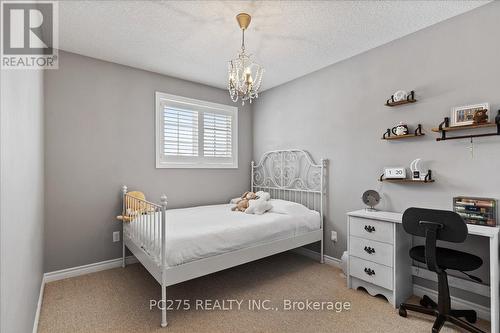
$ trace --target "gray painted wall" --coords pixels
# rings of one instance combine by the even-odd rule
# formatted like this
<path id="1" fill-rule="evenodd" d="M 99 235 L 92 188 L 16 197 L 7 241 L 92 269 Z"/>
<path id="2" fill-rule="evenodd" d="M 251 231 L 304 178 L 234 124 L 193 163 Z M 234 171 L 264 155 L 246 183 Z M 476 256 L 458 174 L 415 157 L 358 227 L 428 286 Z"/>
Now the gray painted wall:
<path id="1" fill-rule="evenodd" d="M 44 179 L 43 162 L 43 72 L 31 70 L 1 70 L 0 161 L 0 314 L 0 331 L 5 333 L 16 332 L 22 333 L 32 331 L 43 272 L 44 221 L 43 188 Z"/>
<path id="2" fill-rule="evenodd" d="M 225 104 L 231 104 L 227 91 L 91 58 L 65 52 L 59 52 L 59 70 L 47 71 L 45 78 L 45 136 L 46 216 L 45 271 L 52 271 L 121 257 L 121 243 L 112 243 L 112 232 L 122 229 L 114 217 L 121 212 L 120 188 L 123 183 L 130 188 L 144 191 L 148 199 L 158 202 L 162 193 L 167 193 L 170 208 L 205 204 L 224 203 L 249 188 L 250 163 L 252 150 L 251 112 L 247 106 L 239 109 L 239 169 L 155 169 L 154 102 L 154 92 L 158 91 Z"/>
<path id="3" fill-rule="evenodd" d="M 367 189 L 377 189 L 384 197 L 380 209 L 401 212 L 410 206 L 417 206 L 450 209 L 453 195 L 470 195 L 500 198 L 500 140 L 496 137 L 476 139 L 473 159 L 469 151 L 470 142 L 466 140 L 438 142 L 430 129 L 439 124 L 444 116 L 449 116 L 451 107 L 489 101 L 494 111 L 500 108 L 500 1 L 485 6 L 308 75 L 263 93 L 253 108 L 254 158 L 271 149 L 297 147 L 311 152 L 316 161 L 323 157 L 330 159 L 328 213 L 326 217 L 326 254 L 339 259 L 346 247 L 346 212 L 362 208 L 361 195 Z M 377 181 L 385 166 L 406 166 L 417 157 L 423 158 L 434 172 L 436 183 L 429 185 L 404 185 L 381 183 Z M 427 134 L 423 139 L 394 142 L 381 141 L 381 136 L 386 129 L 396 125 L 400 120 L 415 125 L 421 122 Z M 392 108 L 384 106 L 384 101 L 398 89 L 416 90 L 418 103 Z M 466 246 L 467 250 L 487 258 L 488 244 L 478 237 L 470 237 Z M 488 260 L 477 273 L 488 282 Z M 329 240 L 330 230 L 337 230 L 339 240 L 335 245 Z"/>

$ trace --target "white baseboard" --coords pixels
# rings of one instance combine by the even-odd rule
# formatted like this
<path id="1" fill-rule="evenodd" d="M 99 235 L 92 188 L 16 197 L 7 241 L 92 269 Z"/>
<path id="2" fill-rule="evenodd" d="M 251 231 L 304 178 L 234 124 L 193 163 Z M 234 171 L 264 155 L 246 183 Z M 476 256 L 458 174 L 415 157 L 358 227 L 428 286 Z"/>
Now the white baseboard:
<path id="1" fill-rule="evenodd" d="M 484 319 L 488 321 L 491 319 L 490 314 L 490 309 L 487 307 L 459 298 L 451 296 L 451 300 L 452 308 L 457 309 L 468 309 L 475 310 L 479 318 Z M 437 291 L 413 284 L 413 294 L 419 297 L 426 295 L 435 301 L 437 301 L 438 295 Z"/>
<path id="2" fill-rule="evenodd" d="M 319 261 L 320 259 L 320 253 L 314 251 L 303 247 L 299 247 L 291 251 L 296 253 L 310 258 Z M 338 268 L 341 268 L 341 260 L 327 255 L 324 255 L 324 260 L 326 264 L 331 265 Z"/>
<path id="3" fill-rule="evenodd" d="M 46 283 L 87 274 L 101 271 L 109 269 L 121 267 L 122 262 L 122 258 L 113 259 L 86 265 L 70 268 L 57 271 L 49 272 L 44 274 L 44 282 Z M 126 259 L 126 263 L 129 264 L 137 263 L 139 261 L 133 256 L 127 256 Z"/>
<path id="4" fill-rule="evenodd" d="M 41 309 L 43 299 L 44 291 L 45 284 L 44 277 L 42 276 L 40 288 L 39 297 L 35 314 L 35 315 L 32 333 L 37 333 L 39 320 Z"/>
<path id="5" fill-rule="evenodd" d="M 36 310 L 33 327 L 33 333 L 37 333 L 38 329 L 38 326 L 43 299 L 45 284 L 49 282 L 52 282 L 68 278 L 73 277 L 79 276 L 104 270 L 120 267 L 122 263 L 122 258 L 114 259 L 100 262 L 66 269 L 45 273 L 42 278 L 40 289 L 39 297 Z M 133 256 L 129 256 L 125 258 L 127 264 L 133 264 L 139 261 Z"/>
<path id="6" fill-rule="evenodd" d="M 51 282 L 101 271 L 109 269 L 121 267 L 122 262 L 122 258 L 113 259 L 86 265 L 45 273 L 43 277 L 40 289 L 40 293 L 37 307 L 33 329 L 33 333 L 37 333 L 39 317 L 42 303 L 45 284 Z M 320 254 L 314 251 L 304 248 L 297 248 L 292 251 L 319 261 Z M 326 255 L 324 255 L 325 263 L 340 268 L 340 260 Z M 139 261 L 133 256 L 128 256 L 125 263 L 130 264 L 136 263 Z"/>

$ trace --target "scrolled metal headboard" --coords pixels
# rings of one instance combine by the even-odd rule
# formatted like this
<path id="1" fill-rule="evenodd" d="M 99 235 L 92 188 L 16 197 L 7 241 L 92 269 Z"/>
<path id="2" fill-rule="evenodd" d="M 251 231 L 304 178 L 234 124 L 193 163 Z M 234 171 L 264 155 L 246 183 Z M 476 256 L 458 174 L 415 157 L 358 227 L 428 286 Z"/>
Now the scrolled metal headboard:
<path id="1" fill-rule="evenodd" d="M 297 202 L 317 211 L 323 216 L 323 207 L 327 183 L 326 179 L 327 175 L 326 168 L 328 160 L 322 159 L 320 164 L 315 163 L 307 152 L 303 150 L 292 149 L 290 150 L 279 150 L 266 152 L 262 157 L 258 164 L 252 163 L 251 186 L 253 191 L 263 190 L 271 193 L 271 197 L 277 199 L 282 199 Z"/>

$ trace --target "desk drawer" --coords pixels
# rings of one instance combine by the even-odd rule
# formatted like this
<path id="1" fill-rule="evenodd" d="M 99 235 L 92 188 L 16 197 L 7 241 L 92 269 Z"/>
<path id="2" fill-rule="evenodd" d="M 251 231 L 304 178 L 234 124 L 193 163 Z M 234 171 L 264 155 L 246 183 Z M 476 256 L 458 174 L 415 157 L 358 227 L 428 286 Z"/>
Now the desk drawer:
<path id="1" fill-rule="evenodd" d="M 393 228 L 393 223 L 374 220 L 362 218 L 354 217 L 350 217 L 349 222 L 350 235 L 386 243 L 393 244 L 394 233 Z"/>
<path id="2" fill-rule="evenodd" d="M 387 289 L 392 290 L 393 286 L 393 271 L 391 267 L 389 267 L 352 256 L 349 256 L 349 274 L 360 279 L 371 283 Z"/>
<path id="3" fill-rule="evenodd" d="M 393 245 L 376 241 L 360 238 L 354 236 L 350 236 L 349 243 L 349 254 L 360 258 L 382 264 L 386 266 L 393 267 Z"/>

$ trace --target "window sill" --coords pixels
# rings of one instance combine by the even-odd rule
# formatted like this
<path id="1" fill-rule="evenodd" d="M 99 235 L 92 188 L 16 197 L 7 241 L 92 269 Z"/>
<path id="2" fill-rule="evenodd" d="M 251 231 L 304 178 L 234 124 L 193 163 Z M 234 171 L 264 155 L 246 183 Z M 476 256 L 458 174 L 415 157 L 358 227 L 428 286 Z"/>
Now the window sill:
<path id="1" fill-rule="evenodd" d="M 198 163 L 185 163 L 179 162 L 181 163 L 169 162 L 163 162 L 155 164 L 157 169 L 238 169 L 238 163 L 206 163 L 202 164 Z"/>

